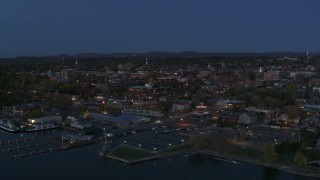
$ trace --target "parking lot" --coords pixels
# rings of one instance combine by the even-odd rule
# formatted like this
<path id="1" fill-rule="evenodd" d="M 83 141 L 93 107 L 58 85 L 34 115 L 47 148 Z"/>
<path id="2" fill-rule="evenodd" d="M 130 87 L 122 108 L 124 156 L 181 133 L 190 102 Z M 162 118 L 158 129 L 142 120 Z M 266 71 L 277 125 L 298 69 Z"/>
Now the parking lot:
<path id="1" fill-rule="evenodd" d="M 300 135 L 299 131 L 291 130 L 274 129 L 270 128 L 258 127 L 253 127 L 255 128 L 251 128 L 251 130 L 254 134 L 255 136 L 260 137 L 264 137 L 282 140 L 286 140 L 287 139 L 293 141 L 299 141 L 300 139 Z"/>
<path id="2" fill-rule="evenodd" d="M 160 128 L 156 129 L 143 132 L 136 133 L 132 133 L 125 136 L 119 137 L 115 137 L 110 143 L 109 141 L 109 146 L 114 147 L 118 145 L 123 144 L 148 150 L 157 151 L 161 150 L 165 148 L 183 143 L 188 141 L 189 137 L 185 136 L 183 131 L 179 130 L 173 130 L 166 128 Z"/>

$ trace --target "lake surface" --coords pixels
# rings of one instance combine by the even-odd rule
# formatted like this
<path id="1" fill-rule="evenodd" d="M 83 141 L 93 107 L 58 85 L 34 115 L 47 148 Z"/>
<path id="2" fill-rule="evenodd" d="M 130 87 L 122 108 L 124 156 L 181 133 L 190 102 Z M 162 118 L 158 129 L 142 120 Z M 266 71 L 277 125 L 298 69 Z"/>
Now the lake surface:
<path id="1" fill-rule="evenodd" d="M 0 158 L 0 167 L 1 171 L 0 179 L 9 180 L 21 179 L 32 180 L 48 180 L 75 179 L 79 180 L 104 179 L 161 179 L 212 179 L 244 179 L 248 180 L 271 179 L 312 179 L 307 177 L 298 176 L 274 169 L 245 163 L 236 164 L 217 160 L 210 156 L 204 155 L 197 155 L 185 157 L 178 157 L 159 160 L 130 165 L 126 165 L 120 162 L 107 159 L 103 159 L 99 157 L 99 151 L 103 145 L 95 144 L 65 151 L 53 152 L 28 157 L 16 160 L 10 156 L 1 153 Z M 1 140 L 4 136 L 0 135 Z"/>

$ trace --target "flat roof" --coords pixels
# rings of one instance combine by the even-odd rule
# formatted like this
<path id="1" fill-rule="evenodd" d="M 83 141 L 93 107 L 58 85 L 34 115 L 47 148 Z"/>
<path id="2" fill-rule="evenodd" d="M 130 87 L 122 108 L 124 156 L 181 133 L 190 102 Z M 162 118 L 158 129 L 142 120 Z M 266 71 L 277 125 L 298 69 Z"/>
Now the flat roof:
<path id="1" fill-rule="evenodd" d="M 222 102 L 232 104 L 243 103 L 246 101 L 236 100 L 219 100 L 216 102 Z"/>

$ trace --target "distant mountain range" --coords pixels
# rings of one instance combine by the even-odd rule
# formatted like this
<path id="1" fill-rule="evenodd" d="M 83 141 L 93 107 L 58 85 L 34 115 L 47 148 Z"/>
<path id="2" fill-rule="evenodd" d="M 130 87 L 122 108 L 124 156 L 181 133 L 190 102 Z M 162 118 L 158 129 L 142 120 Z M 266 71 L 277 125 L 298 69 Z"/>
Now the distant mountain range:
<path id="1" fill-rule="evenodd" d="M 198 57 L 263 57 L 261 56 L 268 57 L 302 57 L 306 56 L 306 52 L 294 52 L 290 51 L 272 52 L 255 53 L 245 52 L 195 52 L 191 51 L 177 52 L 169 52 L 153 51 L 155 52 L 137 53 L 80 53 L 72 55 L 65 54 L 46 56 L 39 57 L 31 56 L 22 56 L 14 58 L 0 58 L 1 59 L 22 59 L 37 58 L 35 59 L 42 58 L 50 58 L 77 57 L 81 58 L 104 57 L 132 57 L 137 56 L 137 57 L 141 56 L 146 57 Z M 320 56 L 320 51 L 316 52 L 309 52 L 309 53 L 312 57 L 319 56 Z"/>
<path id="2" fill-rule="evenodd" d="M 157 57 L 211 57 L 215 56 L 222 57 L 238 57 L 257 56 L 261 56 L 280 57 L 288 56 L 293 57 L 299 57 L 306 56 L 306 52 L 292 52 L 288 51 L 280 52 L 273 52 L 257 53 L 235 52 L 229 53 L 231 52 L 219 52 L 215 53 L 205 52 L 195 52 L 191 51 L 177 52 L 169 52 L 153 51 L 155 52 L 137 53 L 112 53 L 108 54 L 98 53 L 81 53 L 73 55 L 69 55 L 75 57 L 121 57 L 136 56 Z M 314 56 L 320 56 L 320 51 L 318 52 L 309 52 L 309 55 Z"/>

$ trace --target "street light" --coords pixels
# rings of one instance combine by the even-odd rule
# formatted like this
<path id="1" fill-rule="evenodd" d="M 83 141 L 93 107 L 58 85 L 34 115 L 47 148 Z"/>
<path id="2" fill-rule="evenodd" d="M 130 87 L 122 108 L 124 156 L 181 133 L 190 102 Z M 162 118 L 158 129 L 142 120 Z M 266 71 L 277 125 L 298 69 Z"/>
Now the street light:
<path id="1" fill-rule="evenodd" d="M 295 133 L 290 134 L 292 135 L 292 139 L 294 142 L 294 137 Z"/>

